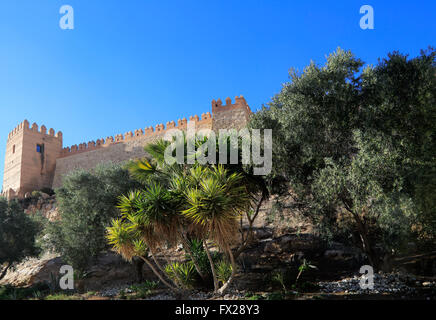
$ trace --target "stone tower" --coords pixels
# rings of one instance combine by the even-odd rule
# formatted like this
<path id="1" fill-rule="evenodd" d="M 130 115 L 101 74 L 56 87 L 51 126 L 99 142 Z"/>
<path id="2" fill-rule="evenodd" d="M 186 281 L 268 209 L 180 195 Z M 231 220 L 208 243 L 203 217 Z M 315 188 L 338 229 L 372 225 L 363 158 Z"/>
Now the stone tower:
<path id="1" fill-rule="evenodd" d="M 19 197 L 24 197 L 25 193 L 44 188 L 51 188 L 52 186 L 56 165 L 56 160 L 59 156 L 62 150 L 62 132 L 55 133 L 52 128 L 48 132 L 44 124 L 39 130 L 36 122 L 29 128 L 29 122 L 25 120 L 9 133 L 6 148 L 3 184 L 3 192 L 8 198 Z"/>
<path id="2" fill-rule="evenodd" d="M 225 99 L 226 104 L 224 106 L 221 99 L 212 101 L 213 126 L 213 130 L 218 133 L 220 129 L 228 129 L 232 128 L 238 130 L 245 126 L 249 120 L 251 114 L 251 110 L 246 101 L 242 95 L 235 97 L 235 103 L 232 103 L 232 101 L 229 97 Z"/>

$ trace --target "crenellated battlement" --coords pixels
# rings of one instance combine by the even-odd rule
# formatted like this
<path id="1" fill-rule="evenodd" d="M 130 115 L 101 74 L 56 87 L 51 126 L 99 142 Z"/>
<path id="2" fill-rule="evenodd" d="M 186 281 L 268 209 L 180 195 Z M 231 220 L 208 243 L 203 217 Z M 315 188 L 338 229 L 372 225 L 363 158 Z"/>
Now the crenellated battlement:
<path id="1" fill-rule="evenodd" d="M 15 197 L 22 198 L 28 193 L 43 188 L 59 188 L 62 184 L 62 176 L 78 169 L 90 170 L 94 168 L 100 163 L 108 161 L 118 163 L 145 156 L 144 146 L 149 143 L 164 136 L 168 130 L 177 129 L 185 131 L 188 127 L 188 122 L 194 122 L 196 130 L 207 129 L 217 130 L 226 129 L 241 129 L 248 123 L 251 110 L 243 96 L 236 96 L 233 103 L 230 98 L 225 98 L 225 105 L 220 99 L 212 101 L 212 112 L 203 113 L 200 117 L 196 115 L 172 121 L 134 130 L 63 148 L 63 136 L 61 131 L 56 133 L 54 129 L 41 125 L 40 127 L 35 123 L 31 124 L 26 120 L 16 126 L 8 135 L 5 156 L 5 165 L 3 179 L 4 194 L 10 199 Z"/>
<path id="2" fill-rule="evenodd" d="M 8 141 L 20 133 L 26 131 L 30 131 L 44 135 L 55 137 L 61 139 L 62 139 L 62 132 L 60 131 L 56 133 L 54 129 L 50 128 L 47 133 L 47 129 L 45 125 L 43 125 L 39 128 L 37 124 L 33 123 L 31 127 L 28 120 L 25 120 L 22 122 L 13 129 L 8 135 Z"/>
<path id="3" fill-rule="evenodd" d="M 96 141 L 90 141 L 90 142 L 63 148 L 60 157 L 68 157 L 77 154 L 111 146 L 115 144 L 122 143 L 137 139 L 141 139 L 148 136 L 160 135 L 164 134 L 166 130 L 175 129 L 186 130 L 188 122 L 186 118 L 178 119 L 177 125 L 175 121 L 167 121 L 166 125 L 162 124 L 158 124 L 153 128 L 152 126 L 142 129 L 138 129 L 121 134 L 118 134 L 114 136 L 110 136 L 105 139 L 101 138 Z M 198 115 L 190 116 L 188 120 L 194 122 L 199 129 L 206 126 L 211 127 L 212 116 L 210 112 L 201 114 L 201 119 Z"/>
<path id="4" fill-rule="evenodd" d="M 249 113 L 247 114 L 251 114 L 251 110 L 245 99 L 242 95 L 235 97 L 235 103 L 232 103 L 232 102 L 231 98 L 227 97 L 225 100 L 226 104 L 224 105 L 222 104 L 222 100 L 220 99 L 216 100 L 212 100 L 212 113 L 214 114 L 219 112 L 228 111 L 236 109 L 244 109 Z"/>
<path id="5" fill-rule="evenodd" d="M 3 179 L 3 189 L 6 193 L 8 199 L 15 197 L 22 197 L 29 192 L 52 186 L 56 165 L 56 161 L 60 154 L 62 147 L 62 132 L 57 132 L 52 128 L 48 129 L 45 125 L 38 126 L 35 122 L 31 126 L 28 120 L 24 120 L 9 133 L 6 146 L 5 159 L 5 163 Z"/>

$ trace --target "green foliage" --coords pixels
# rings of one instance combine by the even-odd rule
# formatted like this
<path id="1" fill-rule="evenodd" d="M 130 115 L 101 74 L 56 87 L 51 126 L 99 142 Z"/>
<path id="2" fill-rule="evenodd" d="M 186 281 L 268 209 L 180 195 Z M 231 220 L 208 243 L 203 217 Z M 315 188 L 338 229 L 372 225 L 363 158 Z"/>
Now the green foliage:
<path id="1" fill-rule="evenodd" d="M 248 293 L 245 296 L 247 301 L 248 300 L 265 300 L 265 297 L 263 295 Z"/>
<path id="2" fill-rule="evenodd" d="M 46 285 L 41 283 L 30 287 L 24 288 L 9 286 L 0 286 L 0 300 L 21 300 L 33 298 L 41 299 L 44 295 L 48 293 L 48 289 Z"/>
<path id="3" fill-rule="evenodd" d="M 204 249 L 203 245 L 203 241 L 200 239 L 196 239 L 194 238 L 189 241 L 190 250 L 191 250 L 193 257 L 192 257 L 188 254 L 186 254 L 186 258 L 188 261 L 192 261 L 192 259 L 196 259 L 197 262 L 201 270 L 204 274 L 211 275 L 211 270 L 209 262 L 206 251 Z M 216 252 L 211 253 L 211 254 L 213 261 L 218 261 L 220 256 L 221 255 L 217 252 Z"/>
<path id="4" fill-rule="evenodd" d="M 273 176 L 284 177 L 299 189 L 311 185 L 313 172 L 324 166 L 324 159 L 328 157 L 336 160 L 353 151 L 352 145 L 352 132 L 359 122 L 358 112 L 360 103 L 359 99 L 360 91 L 358 85 L 359 78 L 357 73 L 364 63 L 350 53 L 339 49 L 329 56 L 325 65 L 321 67 L 312 62 L 300 75 L 295 69 L 290 70 L 291 82 L 285 84 L 281 92 L 274 97 L 268 108 L 264 108 L 252 116 L 250 127 L 255 128 L 269 128 L 273 130 Z"/>
<path id="5" fill-rule="evenodd" d="M 43 300 L 44 296 L 44 295 L 41 291 L 37 290 L 38 291 L 34 291 L 32 295 L 33 298 L 37 300 Z"/>
<path id="6" fill-rule="evenodd" d="M 187 188 L 184 193 L 186 204 L 186 209 L 182 211 L 182 215 L 189 220 L 200 227 L 204 227 L 209 230 L 209 236 L 222 248 L 226 250 L 226 243 L 235 237 L 238 227 L 237 220 L 245 210 L 248 210 L 249 198 L 244 184 L 242 175 L 234 173 L 230 173 L 221 166 L 213 167 L 209 169 L 198 166 L 190 170 L 190 174 L 186 177 L 188 183 Z"/>
<path id="7" fill-rule="evenodd" d="M 284 276 L 283 272 L 278 271 L 273 274 L 272 281 L 277 283 L 280 284 L 284 291 L 288 290 L 287 289 L 285 283 L 285 274 Z"/>
<path id="8" fill-rule="evenodd" d="M 266 297 L 266 300 L 283 300 L 284 298 L 283 294 L 280 292 L 271 292 L 273 293 L 268 293 Z"/>
<path id="9" fill-rule="evenodd" d="M 158 284 L 158 282 L 152 281 L 144 281 L 146 282 L 137 285 L 133 285 L 128 288 L 133 291 L 135 293 L 133 296 L 129 296 L 130 299 L 143 299 L 147 297 L 157 288 Z M 125 293 L 123 290 L 120 297 L 121 299 L 126 298 Z"/>
<path id="10" fill-rule="evenodd" d="M 45 297 L 45 300 L 80 300 L 83 299 L 79 296 L 71 294 L 59 293 L 57 294 L 52 294 Z"/>
<path id="11" fill-rule="evenodd" d="M 221 260 L 217 263 L 216 268 L 217 278 L 219 282 L 221 282 L 223 285 L 229 279 L 232 274 L 232 267 L 230 263 L 225 260 Z"/>
<path id="12" fill-rule="evenodd" d="M 311 269 L 317 269 L 317 267 L 316 266 L 311 264 L 311 262 L 306 260 L 307 259 L 303 259 L 303 261 L 301 265 L 299 266 L 298 270 L 299 272 L 297 276 L 296 281 L 297 282 L 298 280 L 304 272 L 306 272 Z"/>
<path id="13" fill-rule="evenodd" d="M 127 171 L 118 165 L 99 165 L 93 172 L 81 171 L 76 171 L 64 178 L 62 187 L 56 191 L 58 207 L 61 215 L 61 220 L 47 224 L 46 231 L 48 236 L 47 247 L 61 254 L 65 261 L 73 266 L 75 270 L 84 270 L 92 258 L 96 257 L 101 251 L 107 248 L 105 236 L 106 229 L 112 219 L 118 216 L 119 212 L 116 206 L 118 197 L 139 185 L 132 181 Z"/>
<path id="14" fill-rule="evenodd" d="M 27 216 L 33 221 L 36 229 L 35 244 L 35 246 L 37 251 L 41 256 L 44 252 L 45 247 L 45 229 L 49 222 L 49 220 L 43 215 L 41 211 L 38 211 L 33 214 Z"/>
<path id="15" fill-rule="evenodd" d="M 131 259 L 136 253 L 135 239 L 141 239 L 152 255 L 164 245 L 173 245 L 182 243 L 186 249 L 188 239 L 193 237 L 203 240 L 211 240 L 230 256 L 230 261 L 234 262 L 234 257 L 229 244 L 237 237 L 238 221 L 243 215 L 250 212 L 250 207 L 259 202 L 258 195 L 264 200 L 269 195 L 263 177 L 253 175 L 253 166 L 241 164 L 223 165 L 202 164 L 197 157 L 192 165 L 185 160 L 193 160 L 191 155 L 187 154 L 187 136 L 183 134 L 184 163 L 168 163 L 165 159 L 167 149 L 172 142 L 161 140 L 146 145 L 144 149 L 150 157 L 129 162 L 127 166 L 131 175 L 145 186 L 121 197 L 118 206 L 123 215 L 122 219 L 115 221 L 112 227 L 108 228 L 108 238 L 115 250 L 122 254 L 127 259 Z M 213 274 L 215 291 L 219 289 L 216 277 L 214 258 L 208 259 L 209 249 L 192 254 L 189 258 L 201 279 L 207 282 L 208 275 Z M 205 137 L 194 142 L 198 151 L 208 141 Z M 216 148 L 208 148 L 206 153 L 215 152 L 218 158 L 220 145 L 217 140 Z M 130 243 L 117 237 L 122 234 L 131 238 Z M 251 225 L 256 216 L 247 215 Z M 205 261 L 209 262 L 210 268 L 205 267 Z M 242 151 L 238 150 L 240 160 Z M 174 288 L 171 284 L 164 283 L 168 286 Z M 174 148 L 173 156 L 177 156 Z M 147 259 L 141 254 L 142 259 Z M 226 153 L 230 158 L 230 152 Z"/>
<path id="16" fill-rule="evenodd" d="M 186 253 L 185 257 L 188 261 L 192 261 L 192 263 L 194 258 L 199 266 L 201 272 L 206 276 L 206 282 L 212 279 L 212 272 L 210 263 L 205 248 L 204 250 L 203 241 L 200 239 L 192 238 L 194 239 L 189 240 L 189 244 L 192 255 Z M 216 268 L 222 258 L 222 254 L 218 251 L 210 252 L 211 257 L 214 262 Z M 217 270 L 217 276 L 219 280 L 219 273 Z"/>
<path id="17" fill-rule="evenodd" d="M 192 288 L 196 280 L 196 271 L 193 263 L 189 261 L 184 263 L 174 262 L 166 266 L 165 269 L 166 274 L 176 283 L 177 283 L 185 288 L 190 289 Z"/>
<path id="18" fill-rule="evenodd" d="M 238 219 L 244 210 L 248 208 L 250 200 L 246 190 L 245 180 L 241 174 L 229 172 L 221 166 L 203 166 L 197 165 L 185 170 L 160 173 L 146 165 L 144 160 L 136 163 L 135 176 L 139 173 L 146 176 L 141 181 L 147 185 L 143 188 L 119 197 L 118 207 L 122 215 L 121 219 L 114 219 L 111 226 L 107 228 L 107 238 L 114 250 L 123 255 L 124 259 L 131 260 L 135 255 L 145 259 L 149 248 L 152 256 L 165 245 L 169 244 L 173 245 L 181 242 L 186 244 L 187 234 L 192 235 L 203 241 L 209 238 L 230 254 L 229 243 L 237 235 Z M 176 276 L 186 279 L 181 281 L 185 287 L 191 286 L 191 272 L 196 273 L 195 262 L 200 267 L 196 270 L 203 278 L 204 263 L 207 257 L 199 246 L 198 242 L 188 264 L 177 266 L 183 274 L 167 269 L 174 283 L 180 282 Z M 208 259 L 211 271 L 216 267 Z M 157 175 L 160 177 L 147 176 L 149 171 L 153 171 L 152 175 Z M 201 259 L 202 266 L 198 263 L 197 258 Z"/>
<path id="19" fill-rule="evenodd" d="M 38 224 L 32 220 L 29 216 L 25 214 L 23 210 L 17 201 L 8 201 L 4 198 L 0 198 L 0 265 L 5 264 L 5 268 L 0 268 L 0 275 L 11 265 L 20 261 L 27 256 L 33 256 L 38 254 L 38 249 L 35 244 L 35 238 L 38 232 Z"/>
<path id="20" fill-rule="evenodd" d="M 270 179 L 288 182 L 296 198 L 296 209 L 314 220 L 320 234 L 328 238 L 354 239 L 354 243 L 363 249 L 376 269 L 381 262 L 381 255 L 401 249 L 403 243 L 412 235 L 430 242 L 436 237 L 435 211 L 436 195 L 434 189 L 436 178 L 436 138 L 436 51 L 431 49 L 412 59 L 397 52 L 390 54 L 375 66 L 364 67 L 363 61 L 355 58 L 351 52 L 339 49 L 328 57 L 325 66 L 319 66 L 312 62 L 301 74 L 291 69 L 290 80 L 265 108 L 254 115 L 250 124 L 251 128 L 271 128 L 273 132 L 273 170 Z M 277 188 L 276 193 L 287 191 L 287 188 Z M 382 246 L 384 252 L 377 252 L 378 245 Z"/>

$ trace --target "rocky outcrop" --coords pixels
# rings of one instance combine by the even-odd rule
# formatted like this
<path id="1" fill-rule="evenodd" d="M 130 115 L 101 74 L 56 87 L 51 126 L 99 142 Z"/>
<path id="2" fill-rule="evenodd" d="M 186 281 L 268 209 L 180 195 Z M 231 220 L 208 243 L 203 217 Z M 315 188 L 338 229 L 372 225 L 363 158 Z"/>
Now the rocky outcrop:
<path id="1" fill-rule="evenodd" d="M 8 271 L 5 276 L 1 281 L 0 279 L 0 285 L 25 286 L 30 286 L 38 283 L 50 281 L 50 274 L 55 275 L 59 273 L 59 269 L 63 264 L 60 258 L 52 254 L 48 254 L 40 259 L 34 258 L 29 258 L 9 270 Z"/>
<path id="2" fill-rule="evenodd" d="M 0 281 L 0 285 L 9 285 L 22 287 L 26 287 L 44 283 L 51 285 L 53 281 L 58 282 L 62 275 L 59 273 L 61 266 L 67 264 L 58 256 L 53 254 L 49 254 L 39 259 L 35 258 L 27 259 L 18 265 L 13 269 L 9 270 L 4 278 Z M 100 255 L 87 271 L 87 275 L 83 281 L 84 290 L 99 290 L 108 286 L 112 286 L 118 283 L 133 283 L 136 279 L 136 273 L 133 265 L 125 261 L 118 255 L 112 252 L 107 252 Z M 143 267 L 143 278 L 154 280 L 154 275 L 147 269 Z"/>
<path id="3" fill-rule="evenodd" d="M 51 196 L 40 191 L 37 195 L 33 196 L 30 195 L 24 199 L 20 200 L 23 207 L 25 213 L 31 215 L 35 214 L 39 212 L 50 221 L 54 221 L 59 219 L 60 215 L 56 203 L 56 199 L 54 195 Z"/>

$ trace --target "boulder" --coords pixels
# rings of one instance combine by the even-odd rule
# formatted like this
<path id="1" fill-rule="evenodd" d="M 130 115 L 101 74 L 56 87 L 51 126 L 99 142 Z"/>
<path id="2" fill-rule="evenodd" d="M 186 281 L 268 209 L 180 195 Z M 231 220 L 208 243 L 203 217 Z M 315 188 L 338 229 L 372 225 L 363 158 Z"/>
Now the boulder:
<path id="1" fill-rule="evenodd" d="M 54 254 L 49 254 L 39 259 L 35 258 L 28 258 L 13 269 L 8 270 L 6 276 L 0 281 L 0 285 L 10 285 L 20 287 L 26 287 L 41 283 L 51 284 L 54 279 L 59 279 L 63 275 L 59 273 L 61 266 L 66 264 L 60 257 Z M 109 252 L 101 254 L 87 271 L 88 276 L 80 282 L 85 290 L 98 290 L 110 285 L 115 285 L 119 283 L 133 283 L 136 279 L 136 273 L 133 265 L 125 261 L 118 255 L 112 252 Z M 143 267 L 143 274 L 144 279 L 156 280 L 154 275 L 148 267 Z"/>

